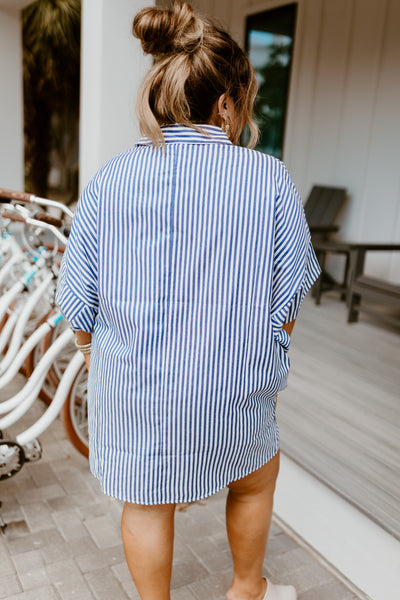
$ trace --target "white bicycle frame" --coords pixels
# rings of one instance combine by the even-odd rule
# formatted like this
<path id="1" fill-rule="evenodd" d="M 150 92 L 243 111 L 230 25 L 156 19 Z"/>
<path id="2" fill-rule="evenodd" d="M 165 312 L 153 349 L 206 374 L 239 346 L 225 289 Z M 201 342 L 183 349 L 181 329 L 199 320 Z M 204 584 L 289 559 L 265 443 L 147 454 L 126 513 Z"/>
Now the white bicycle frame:
<path id="1" fill-rule="evenodd" d="M 0 336 L 0 355 L 8 343 L 8 342 L 12 334 L 12 332 L 18 319 L 18 313 L 14 311 L 14 312 L 10 314 L 6 322 L 1 331 Z"/>
<path id="2" fill-rule="evenodd" d="M 6 428 L 16 423 L 31 407 L 37 397 L 48 369 L 58 354 L 73 337 L 73 331 L 69 329 L 62 333 L 50 347 L 42 358 L 28 382 L 20 392 L 13 397 L 0 403 L 0 414 L 12 411 L 0 420 L 0 428 Z M 27 429 L 16 436 L 14 441 L 26 448 L 35 443 L 37 438 L 52 424 L 59 414 L 69 394 L 74 381 L 84 362 L 84 355 L 78 350 L 71 360 L 62 376 L 53 399 L 50 405 L 40 418 Z M 45 323 L 29 338 L 20 351 L 19 362 L 29 353 L 40 335 L 45 335 L 51 328 L 49 324 Z M 52 318 L 52 328 L 63 318 L 60 313 Z M 7 371 L 7 381 L 0 377 L 0 385 L 6 384 L 15 373 L 9 375 Z"/>
<path id="3" fill-rule="evenodd" d="M 37 273 L 40 267 L 35 265 L 28 270 L 12 287 L 3 294 L 0 300 L 0 321 L 1 321 L 9 309 L 11 304 L 24 289 L 28 287 L 30 283 Z"/>
<path id="4" fill-rule="evenodd" d="M 4 281 L 7 279 L 14 268 L 16 264 L 20 263 L 23 259 L 19 256 L 15 254 L 13 254 L 7 261 L 4 265 L 0 270 L 0 288 L 3 284 L 3 280 Z"/>
<path id="5" fill-rule="evenodd" d="M 84 362 L 84 355 L 79 351 L 76 352 L 65 371 L 60 381 L 55 395 L 50 405 L 43 415 L 30 427 L 22 433 L 17 435 L 15 439 L 20 445 L 25 446 L 32 442 L 48 428 L 59 414 L 66 400 L 74 380 Z"/>
<path id="6" fill-rule="evenodd" d="M 25 329 L 36 303 L 51 283 L 53 275 L 49 273 L 32 293 L 24 306 L 15 317 L 12 312 L 2 330 L 9 324 L 3 337 L 11 340 L 7 352 L 0 365 L 0 389 L 10 382 L 29 355 L 37 345 L 63 318 L 60 312 L 56 313 L 31 334 L 20 348 Z M 5 416 L 0 419 L 0 428 L 6 428 L 16 423 L 30 408 L 37 398 L 49 369 L 57 357 L 72 340 L 74 334 L 69 328 L 56 338 L 40 360 L 26 384 L 17 394 L 0 403 L 0 414 Z M 27 449 L 37 444 L 36 438 L 48 428 L 62 409 L 78 373 L 84 364 L 84 355 L 77 350 L 62 375 L 52 402 L 42 416 L 30 427 L 15 437 L 16 442 Z M 7 205 L 7 210 L 21 216 L 27 224 L 48 230 L 66 247 L 67 239 L 55 225 L 35 219 L 25 207 L 13 203 L 19 202 L 46 207 L 57 207 L 66 215 L 73 217 L 72 211 L 58 202 L 18 192 L 0 189 L 0 197 L 7 198 L 12 204 Z M 11 305 L 38 270 L 38 266 L 35 266 L 8 290 L 3 295 L 0 301 L 0 320 L 4 317 Z M 0 262 L 0 282 L 5 280 L 12 267 L 11 260 L 15 264 L 20 259 L 13 257 L 19 253 L 11 251 L 3 267 Z M 13 331 L 12 337 L 8 334 Z"/>
<path id="7" fill-rule="evenodd" d="M 63 318 L 62 314 L 58 311 L 55 314 L 48 318 L 46 322 L 44 323 L 35 331 L 31 335 L 22 346 L 15 357 L 12 363 L 4 374 L 0 376 L 0 390 L 10 383 L 24 363 L 26 359 L 32 351 L 49 332 L 56 327 L 56 326 Z M 0 403 L 0 415 L 1 413 L 1 409 L 2 403 Z"/>
<path id="8" fill-rule="evenodd" d="M 1 254 L 0 259 L 0 287 L 10 274 L 16 264 L 23 261 L 27 263 L 26 257 L 23 251 L 12 235 L 8 233 L 0 238 L 0 250 Z"/>
<path id="9" fill-rule="evenodd" d="M 53 274 L 49 273 L 32 293 L 19 314 L 16 312 L 11 315 L 5 325 L 3 330 L 7 328 L 8 322 L 12 320 L 16 322 L 9 344 L 8 350 L 0 364 L 0 376 L 6 371 L 14 359 L 20 347 L 28 320 L 40 299 L 53 281 Z M 3 349 L 0 342 L 0 351 L 4 350 Z"/>
<path id="10" fill-rule="evenodd" d="M 0 414 L 10 413 L 0 420 L 0 429 L 8 427 L 17 422 L 29 409 L 37 398 L 47 373 L 56 357 L 73 338 L 73 330 L 67 329 L 56 339 L 40 360 L 34 371 L 25 385 L 16 395 L 0 403 Z"/>

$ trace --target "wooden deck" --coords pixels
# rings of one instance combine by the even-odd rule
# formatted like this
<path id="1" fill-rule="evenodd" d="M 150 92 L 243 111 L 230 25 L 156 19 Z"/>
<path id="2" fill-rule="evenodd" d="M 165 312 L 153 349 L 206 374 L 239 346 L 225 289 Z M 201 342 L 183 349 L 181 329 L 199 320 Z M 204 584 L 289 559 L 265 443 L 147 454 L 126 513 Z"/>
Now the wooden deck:
<path id="1" fill-rule="evenodd" d="M 395 537 L 400 540 L 400 335 L 361 316 L 358 323 L 346 324 L 346 306 L 339 301 L 337 295 L 324 294 L 321 306 L 316 306 L 310 297 L 306 298 L 294 330 L 291 354 L 292 367 L 288 388 L 280 394 L 278 414 L 283 452 L 348 500 Z"/>

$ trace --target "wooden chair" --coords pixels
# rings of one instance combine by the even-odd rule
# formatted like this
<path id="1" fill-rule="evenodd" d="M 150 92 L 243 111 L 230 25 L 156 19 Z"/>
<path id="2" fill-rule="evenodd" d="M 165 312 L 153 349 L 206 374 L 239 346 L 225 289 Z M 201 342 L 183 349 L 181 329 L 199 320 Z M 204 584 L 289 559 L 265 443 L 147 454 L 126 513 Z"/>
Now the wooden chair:
<path id="1" fill-rule="evenodd" d="M 329 235 L 338 231 L 340 227 L 334 223 L 338 214 L 345 203 L 347 194 L 346 189 L 337 187 L 314 185 L 311 191 L 304 207 L 307 220 L 313 240 L 324 239 L 326 240 Z"/>
<path id="2" fill-rule="evenodd" d="M 328 244 L 332 250 L 336 243 L 328 238 L 333 234 L 337 232 L 339 228 L 335 221 L 346 200 L 347 192 L 345 188 L 330 186 L 314 185 L 304 207 L 307 220 L 310 230 L 313 244 L 321 269 L 321 276 L 313 287 L 312 294 L 319 305 L 322 292 L 331 289 L 337 289 L 341 291 L 343 299 L 347 290 L 348 272 L 348 256 L 346 253 L 346 260 L 345 271 L 343 281 L 338 281 L 325 269 L 325 261 L 326 253 L 322 246 Z"/>

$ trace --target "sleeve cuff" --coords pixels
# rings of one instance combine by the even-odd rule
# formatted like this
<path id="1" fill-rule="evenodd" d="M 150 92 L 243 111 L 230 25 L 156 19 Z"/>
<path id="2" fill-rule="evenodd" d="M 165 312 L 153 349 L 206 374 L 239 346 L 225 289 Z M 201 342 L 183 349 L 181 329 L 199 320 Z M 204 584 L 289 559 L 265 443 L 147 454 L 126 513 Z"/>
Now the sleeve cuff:
<path id="1" fill-rule="evenodd" d="M 320 274 L 320 267 L 314 252 L 314 250 L 310 241 L 308 246 L 303 279 L 301 284 L 290 301 L 283 307 L 272 317 L 272 321 L 274 333 L 274 337 L 284 348 L 288 350 L 290 345 L 290 336 L 281 328 L 284 324 L 289 323 L 297 318 L 301 305 L 305 297 L 312 286 L 318 278 Z"/>
<path id="2" fill-rule="evenodd" d="M 65 283 L 61 291 L 57 289 L 56 302 L 60 310 L 74 331 L 80 330 L 82 331 L 91 332 L 93 328 L 95 318 L 98 310 L 86 304 L 72 292 L 72 291 Z"/>

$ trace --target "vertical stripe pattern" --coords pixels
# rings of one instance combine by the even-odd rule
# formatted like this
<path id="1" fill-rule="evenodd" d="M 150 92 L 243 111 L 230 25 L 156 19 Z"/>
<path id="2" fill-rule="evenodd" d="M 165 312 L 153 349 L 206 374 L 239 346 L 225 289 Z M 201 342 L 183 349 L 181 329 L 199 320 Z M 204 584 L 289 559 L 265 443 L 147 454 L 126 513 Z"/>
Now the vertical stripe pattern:
<path id="1" fill-rule="evenodd" d="M 148 140 L 142 139 L 134 148 L 110 160 L 91 181 L 79 200 L 67 251 L 62 263 L 56 301 L 73 328 L 92 331 L 92 351 L 89 384 L 90 463 L 94 475 L 100 479 L 104 493 L 124 500 L 142 504 L 185 502 L 203 498 L 262 466 L 276 454 L 280 443 L 274 408 L 275 394 L 287 384 L 289 337 L 281 327 L 296 317 L 303 298 L 319 274 L 301 201 L 283 164 L 272 157 L 233 145 L 218 127 L 202 126 L 202 132 L 177 125 L 163 129 L 167 147 L 154 150 Z"/>

